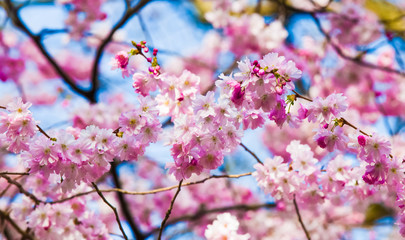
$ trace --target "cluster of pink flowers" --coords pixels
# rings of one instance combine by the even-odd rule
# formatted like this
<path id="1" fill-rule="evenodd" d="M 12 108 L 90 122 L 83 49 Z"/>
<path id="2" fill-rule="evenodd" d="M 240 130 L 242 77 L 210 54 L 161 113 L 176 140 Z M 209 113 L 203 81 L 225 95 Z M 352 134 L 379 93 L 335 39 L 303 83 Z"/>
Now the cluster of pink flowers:
<path id="1" fill-rule="evenodd" d="M 136 109 L 122 113 L 119 119 L 119 126 L 123 133 L 122 139 L 118 147 L 119 154 L 121 160 L 136 160 L 139 155 L 143 155 L 145 149 L 149 144 L 157 141 L 161 130 L 161 124 L 158 119 L 159 112 L 156 107 L 157 103 L 149 96 L 147 97 L 139 97 L 140 105 Z"/>
<path id="2" fill-rule="evenodd" d="M 156 142 L 161 129 L 161 125 L 158 119 L 158 111 L 156 107 L 156 102 L 149 97 L 140 98 L 140 105 L 134 110 L 122 113 L 115 125 L 117 126 L 116 132 L 112 129 L 98 127 L 93 125 L 85 127 L 85 123 L 81 122 L 80 128 L 68 128 L 68 130 L 53 131 L 34 136 L 37 131 L 37 125 L 28 109 L 32 104 L 25 103 L 19 98 L 7 105 L 8 114 L 2 112 L 0 120 L 0 133 L 5 135 L 9 151 L 17 153 L 23 151 L 20 156 L 22 161 L 31 173 L 37 173 L 45 177 L 55 174 L 60 176 L 60 185 L 63 191 L 71 191 L 82 182 L 89 183 L 95 181 L 110 169 L 110 162 L 117 160 L 135 160 L 144 153 L 146 147 L 152 142 Z"/>
<path id="3" fill-rule="evenodd" d="M 373 13 L 363 8 L 356 4 L 348 4 L 343 6 L 340 12 L 330 15 L 331 28 L 335 30 L 332 32 L 341 44 L 350 44 L 365 45 L 370 43 L 378 39 L 381 35 L 381 25 L 378 20 L 378 17 Z"/>
<path id="4" fill-rule="evenodd" d="M 16 153 L 29 150 L 29 141 L 35 134 L 38 131 L 36 126 L 37 122 L 32 118 L 32 113 L 28 110 L 32 103 L 23 103 L 21 98 L 17 98 L 12 102 L 7 105 L 6 109 L 9 113 L 0 112 L 0 133 L 5 135 L 5 140 L 8 145 L 7 150 Z"/>
<path id="5" fill-rule="evenodd" d="M 244 13 L 243 10 L 248 4 L 248 2 L 243 0 L 233 1 L 226 0 L 220 1 L 213 1 L 213 9 L 205 14 L 205 18 L 216 28 L 223 30 L 230 49 L 230 50 L 239 57 L 251 52 L 255 52 L 264 53 L 281 46 L 288 34 L 280 20 L 273 20 L 270 24 L 266 24 L 264 17 L 257 13 L 249 14 Z M 235 16 L 235 12 L 241 15 Z"/>
<path id="6" fill-rule="evenodd" d="M 62 177 L 61 186 L 64 191 L 70 191 L 82 182 L 89 183 L 96 180 L 110 169 L 110 163 L 114 158 L 118 150 L 117 147 L 119 140 L 109 129 L 101 129 L 94 126 L 90 126 L 83 130 L 72 134 L 65 131 L 53 132 L 48 133 L 53 137 L 50 139 L 42 135 L 34 139 L 30 144 L 30 151 L 24 152 L 20 157 L 29 169 L 31 173 L 38 173 L 47 177 L 51 174 L 58 174 Z"/>
<path id="7" fill-rule="evenodd" d="M 239 225 L 237 218 L 229 213 L 223 213 L 219 215 L 218 215 L 216 220 L 210 225 L 208 225 L 206 230 L 205 232 L 205 236 L 207 240 L 220 240 L 224 239 L 241 240 L 246 240 L 250 239 L 250 235 L 248 234 L 240 234 L 238 233 Z"/>
<path id="8" fill-rule="evenodd" d="M 31 228 L 37 238 L 44 239 L 53 239 L 57 238 L 64 239 L 90 239 L 94 240 L 99 239 L 111 239 L 106 225 L 94 212 L 89 210 L 86 206 L 86 202 L 84 198 L 78 198 L 61 203 L 56 204 L 42 203 L 34 207 L 32 200 L 25 196 L 23 196 L 21 201 L 12 203 L 12 210 L 11 215 L 18 223 L 22 227 L 27 227 Z M 77 189 L 84 190 L 87 188 L 80 187 Z M 48 188 L 50 186 L 44 182 L 44 183 Z"/>
<path id="9" fill-rule="evenodd" d="M 71 29 L 70 34 L 73 39 L 77 40 L 83 37 L 86 31 L 90 30 L 90 26 L 96 21 L 100 21 L 106 19 L 107 15 L 101 11 L 101 6 L 104 2 L 104 0 L 89 0 L 85 1 L 79 0 L 58 0 L 59 4 L 70 5 L 71 7 L 68 17 L 65 21 L 66 25 L 70 26 Z"/>
<path id="10" fill-rule="evenodd" d="M 124 78 L 129 76 L 129 73 L 127 68 L 129 61 L 129 55 L 128 53 L 124 51 L 119 51 L 111 61 L 110 63 L 112 71 L 113 70 L 117 69 L 121 70 L 123 79 Z"/>
<path id="11" fill-rule="evenodd" d="M 109 99 L 108 99 L 106 103 L 101 102 L 96 104 L 84 104 L 80 107 L 76 109 L 73 113 L 72 119 L 74 128 L 83 129 L 90 125 L 94 125 L 100 127 L 98 128 L 103 128 L 115 130 L 119 127 L 118 120 L 122 112 L 130 111 L 134 107 L 128 102 L 124 101 L 122 96 L 117 95 Z"/>
<path id="12" fill-rule="evenodd" d="M 284 159 L 279 156 L 275 156 L 273 159 L 267 158 L 263 164 L 257 164 L 254 166 L 256 170 L 252 175 L 257 179 L 259 187 L 263 188 L 266 193 L 269 193 L 278 200 L 292 200 L 295 195 L 299 195 L 298 198 L 305 202 L 305 199 L 311 201 L 312 203 L 322 201 L 325 194 L 319 189 L 317 181 L 320 174 L 320 169 L 316 165 L 318 161 L 313 157 L 313 153 L 308 145 L 304 145 L 297 141 L 292 141 L 287 147 L 287 151 L 291 155 L 290 159 Z"/>

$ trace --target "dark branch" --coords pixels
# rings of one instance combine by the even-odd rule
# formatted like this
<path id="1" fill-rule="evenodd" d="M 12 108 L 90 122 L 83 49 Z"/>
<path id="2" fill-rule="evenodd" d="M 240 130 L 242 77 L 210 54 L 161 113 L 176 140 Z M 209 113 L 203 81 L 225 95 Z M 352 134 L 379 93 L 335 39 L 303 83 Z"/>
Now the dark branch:
<path id="1" fill-rule="evenodd" d="M 1 177 L 7 180 L 8 182 L 9 183 L 14 185 L 19 189 L 20 193 L 24 194 L 25 195 L 34 201 L 36 205 L 40 204 L 45 202 L 38 199 L 38 198 L 26 190 L 24 189 L 22 185 L 5 174 L 4 173 L 0 173 L 0 177 Z"/>
<path id="2" fill-rule="evenodd" d="M 91 97 L 87 91 L 81 88 L 75 84 L 73 79 L 62 69 L 51 55 L 47 51 L 42 43 L 41 39 L 41 35 L 36 35 L 24 24 L 20 18 L 19 13 L 19 9 L 15 8 L 10 0 L 5 0 L 6 11 L 8 15 L 12 21 L 14 25 L 26 34 L 34 43 L 42 54 L 48 61 L 54 69 L 60 76 L 64 82 L 74 90 L 74 91 L 90 100 L 91 102 Z"/>
<path id="3" fill-rule="evenodd" d="M 175 224 L 180 222 L 189 221 L 195 221 L 199 220 L 206 215 L 208 215 L 214 213 L 224 212 L 231 211 L 252 211 L 257 210 L 263 208 L 275 208 L 277 204 L 273 203 L 266 203 L 264 204 L 253 204 L 251 205 L 241 204 L 229 206 L 221 207 L 210 209 L 206 209 L 203 207 L 199 209 L 196 213 L 175 218 L 167 222 L 166 226 L 174 225 Z M 156 228 L 151 231 L 145 234 L 147 237 L 153 234 L 158 232 L 161 228 Z"/>
<path id="4" fill-rule="evenodd" d="M 123 193 L 117 191 L 117 195 L 121 209 L 121 211 L 125 217 L 131 229 L 137 240 L 141 240 L 145 239 L 145 238 L 138 227 L 135 222 L 128 204 Z M 113 181 L 116 187 L 120 189 L 122 188 L 119 178 L 117 170 L 117 163 L 113 162 L 111 166 L 110 172 L 113 178 Z"/>

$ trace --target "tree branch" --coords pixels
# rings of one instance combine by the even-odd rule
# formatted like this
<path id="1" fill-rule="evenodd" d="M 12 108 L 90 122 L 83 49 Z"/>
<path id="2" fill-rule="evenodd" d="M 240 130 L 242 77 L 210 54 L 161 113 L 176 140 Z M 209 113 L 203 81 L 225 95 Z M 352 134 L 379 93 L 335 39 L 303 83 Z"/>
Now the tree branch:
<path id="1" fill-rule="evenodd" d="M 329 45 L 331 45 L 338 55 L 344 59 L 347 60 L 351 61 L 361 66 L 373 69 L 376 69 L 390 73 L 399 74 L 397 75 L 405 76 L 405 72 L 395 69 L 391 69 L 393 68 L 378 65 L 363 61 L 359 58 L 350 56 L 344 53 L 342 49 L 336 44 L 333 41 L 330 35 L 323 29 L 320 21 L 317 17 L 315 13 L 311 13 L 310 15 L 311 15 L 316 25 L 319 30 L 325 37 L 325 38 Z"/>
<path id="2" fill-rule="evenodd" d="M 98 69 L 101 58 L 104 50 L 108 44 L 112 39 L 113 36 L 116 31 L 120 28 L 136 13 L 149 2 L 151 1 L 149 0 L 140 0 L 140 2 L 134 7 L 126 10 L 125 14 L 124 15 L 121 19 L 111 30 L 107 36 L 101 43 L 96 52 L 96 55 L 93 64 L 91 78 L 92 86 L 89 93 L 95 98 L 95 95 L 98 88 L 99 83 L 98 80 Z"/>
<path id="3" fill-rule="evenodd" d="M 240 147 L 241 146 L 250 154 L 254 157 L 259 164 L 263 165 L 263 163 L 257 156 L 257 155 L 248 148 L 242 143 L 240 143 Z"/>
<path id="4" fill-rule="evenodd" d="M 116 188 L 103 190 L 100 190 L 100 192 L 118 192 L 122 194 L 133 195 L 145 195 L 168 191 L 174 189 L 178 187 L 178 185 L 167 187 L 152 190 L 148 191 L 140 192 L 127 191 L 120 188 Z M 213 175 L 211 176 L 198 181 L 191 182 L 185 183 L 182 184 L 182 187 L 187 186 L 204 183 L 206 181 L 210 179 L 229 178 L 239 178 L 244 176 L 248 176 L 252 174 L 253 173 L 250 172 L 241 174 L 233 175 Z M 48 203 L 50 204 L 54 204 L 61 203 L 67 201 L 68 201 L 77 197 L 83 196 L 97 192 L 94 190 L 90 191 L 89 191 L 76 194 L 69 197 L 51 202 Z"/>
<path id="5" fill-rule="evenodd" d="M 294 196 L 293 202 L 295 209 L 296 213 L 298 217 L 299 222 L 303 229 L 305 233 L 307 239 L 310 240 L 311 240 L 311 239 L 310 235 L 305 226 L 302 220 L 299 210 L 295 197 L 295 194 Z"/>
<path id="6" fill-rule="evenodd" d="M 206 209 L 203 207 L 199 209 L 196 213 L 182 216 L 177 218 L 175 218 L 167 222 L 167 226 L 173 225 L 179 222 L 188 221 L 195 221 L 200 219 L 206 215 L 214 213 L 230 211 L 251 211 L 257 210 L 263 208 L 275 208 L 277 204 L 273 203 L 267 203 L 263 204 L 251 204 L 253 205 L 240 204 L 229 206 L 221 207 L 210 209 Z M 149 237 L 151 235 L 158 232 L 160 228 L 156 228 L 145 234 L 145 236 Z"/>
<path id="7" fill-rule="evenodd" d="M 2 177 L 8 181 L 8 183 L 15 185 L 19 190 L 20 192 L 21 193 L 25 195 L 35 202 L 36 205 L 39 205 L 41 203 L 45 203 L 45 202 L 40 200 L 35 196 L 31 193 L 24 189 L 22 185 L 5 174 L 4 173 L 0 173 L 0 177 Z"/>
<path id="8" fill-rule="evenodd" d="M 6 11 L 8 15 L 12 21 L 14 25 L 26 34 L 34 43 L 38 48 L 42 54 L 48 61 L 57 73 L 61 76 L 62 80 L 76 92 L 91 101 L 93 100 L 87 91 L 81 88 L 75 84 L 73 79 L 62 69 L 51 55 L 47 51 L 42 43 L 40 35 L 36 35 L 24 24 L 20 18 L 18 13 L 19 9 L 15 8 L 10 0 L 5 0 Z"/>
<path id="9" fill-rule="evenodd" d="M 165 217 L 161 224 L 158 237 L 158 240 L 161 240 L 163 230 L 166 223 L 171 214 L 172 208 L 173 210 L 174 203 L 178 195 L 181 190 L 181 186 L 182 186 L 183 179 L 179 181 L 179 183 L 178 188 L 173 198 L 172 198 L 170 206 L 166 213 Z"/>
<path id="10" fill-rule="evenodd" d="M 117 210 L 114 206 L 110 204 L 99 190 L 97 186 L 93 181 L 92 183 L 93 187 L 94 187 L 98 194 L 102 199 L 113 211 L 116 218 L 116 220 L 123 235 L 124 239 L 128 240 L 128 238 L 124 231 L 123 226 L 122 228 L 121 222 L 119 218 Z"/>

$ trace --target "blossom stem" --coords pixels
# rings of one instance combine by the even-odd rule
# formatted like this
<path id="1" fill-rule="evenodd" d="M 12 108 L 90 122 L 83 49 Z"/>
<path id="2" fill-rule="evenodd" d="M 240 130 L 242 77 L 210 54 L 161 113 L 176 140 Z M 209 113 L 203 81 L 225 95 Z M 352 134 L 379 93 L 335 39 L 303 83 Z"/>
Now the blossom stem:
<path id="1" fill-rule="evenodd" d="M 313 100 L 300 94 L 294 90 L 292 90 L 295 94 L 297 98 L 301 98 L 306 100 L 310 102 L 313 102 Z"/>
<path id="2" fill-rule="evenodd" d="M 118 214 L 117 210 L 114 206 L 109 203 L 100 191 L 97 186 L 93 181 L 92 183 L 93 187 L 94 187 L 98 194 L 102 199 L 113 211 L 115 215 L 116 219 L 116 220 L 123 235 L 124 239 L 128 240 L 128 238 L 123 228 L 120 220 Z"/>
<path id="3" fill-rule="evenodd" d="M 24 194 L 25 195 L 34 201 L 36 205 L 40 205 L 39 204 L 44 202 L 40 200 L 35 196 L 31 193 L 24 189 L 22 185 L 8 176 L 4 173 L 0 173 L 0 177 L 1 177 L 7 180 L 8 182 L 9 183 L 14 185 L 19 189 L 20 193 Z"/>
<path id="4" fill-rule="evenodd" d="M 132 195 L 145 195 L 154 194 L 156 193 L 168 191 L 174 189 L 178 187 L 178 185 L 173 186 L 161 188 L 160 188 L 148 191 L 140 192 L 127 191 L 119 188 L 108 189 L 104 190 L 100 190 L 100 192 L 118 192 L 123 194 Z M 198 181 L 183 183 L 182 186 L 187 186 L 204 183 L 206 181 L 210 179 L 227 178 L 239 178 L 245 176 L 249 176 L 253 173 L 252 172 L 248 172 L 248 173 L 239 174 L 235 175 L 213 175 L 211 176 Z M 76 194 L 69 197 L 51 202 L 48 203 L 53 204 L 61 203 L 67 201 L 68 201 L 77 197 L 84 196 L 93 193 L 97 192 L 93 190 Z"/>
<path id="5" fill-rule="evenodd" d="M 256 161 L 262 165 L 263 165 L 263 163 L 257 156 L 257 155 L 248 148 L 242 143 L 240 143 L 240 147 L 241 146 L 256 159 Z"/>
<path id="6" fill-rule="evenodd" d="M 53 139 L 38 125 L 36 125 L 39 131 L 45 136 L 49 139 Z"/>
<path id="7" fill-rule="evenodd" d="M 174 203 L 181 190 L 181 186 L 182 186 L 183 179 L 179 181 L 179 183 L 178 188 L 173 198 L 172 199 L 170 206 L 166 213 L 164 220 L 162 221 L 161 226 L 159 231 L 158 240 L 161 240 L 163 230 L 166 223 L 171 214 L 171 212 L 173 208 Z"/>
<path id="8" fill-rule="evenodd" d="M 310 234 L 309 233 L 306 228 L 305 225 L 302 220 L 300 213 L 295 197 L 295 196 L 294 194 L 293 202 L 295 209 L 296 213 L 298 217 L 299 222 L 303 229 L 305 233 L 307 239 L 310 240 L 311 240 Z"/>

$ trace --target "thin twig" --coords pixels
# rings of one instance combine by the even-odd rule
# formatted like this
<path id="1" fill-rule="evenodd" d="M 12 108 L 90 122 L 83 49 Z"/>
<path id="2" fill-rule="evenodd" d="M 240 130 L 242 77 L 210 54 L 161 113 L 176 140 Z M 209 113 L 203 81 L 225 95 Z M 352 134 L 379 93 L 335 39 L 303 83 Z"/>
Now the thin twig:
<path id="1" fill-rule="evenodd" d="M 313 102 L 313 100 L 300 94 L 294 90 L 291 90 L 295 93 L 296 97 L 304 99 L 310 102 Z"/>
<path id="2" fill-rule="evenodd" d="M 303 229 L 305 233 L 307 239 L 310 240 L 311 240 L 311 239 L 310 235 L 305 226 L 302 220 L 299 210 L 295 197 L 295 194 L 294 196 L 293 202 L 295 209 L 296 213 L 298 217 L 299 222 Z"/>
<path id="3" fill-rule="evenodd" d="M 113 205 L 109 203 L 100 191 L 97 186 L 93 181 L 92 184 L 98 194 L 107 205 L 113 210 L 114 214 L 115 214 L 116 220 L 123 235 L 124 239 L 128 240 L 128 238 L 124 231 L 123 226 L 122 228 L 121 222 L 119 218 L 117 210 Z"/>
<path id="4" fill-rule="evenodd" d="M 19 225 L 12 219 L 11 218 L 7 212 L 0 210 L 0 218 L 3 219 L 7 220 L 15 230 L 23 236 L 22 239 L 26 239 L 35 240 L 36 238 L 25 231 L 19 227 Z"/>
<path id="5" fill-rule="evenodd" d="M 14 185 L 19 189 L 20 193 L 24 194 L 25 195 L 34 201 L 36 205 L 40 204 L 41 203 L 45 203 L 45 202 L 40 200 L 35 196 L 26 190 L 24 189 L 22 185 L 5 174 L 1 173 L 0 172 L 0 177 L 1 177 L 5 178 L 8 182 L 9 183 Z"/>
<path id="6" fill-rule="evenodd" d="M 263 163 L 257 156 L 257 155 L 248 148 L 242 143 L 240 143 L 240 147 L 241 146 L 250 154 L 256 159 L 256 161 L 262 165 L 263 165 Z"/>
<path id="7" fill-rule="evenodd" d="M 100 190 L 100 192 L 118 192 L 123 194 L 132 195 L 145 195 L 154 194 L 156 193 L 168 191 L 174 189 L 178 187 L 178 185 L 173 185 L 175 186 L 166 187 L 152 190 L 148 191 L 138 192 L 128 191 L 118 188 L 108 189 L 104 190 Z M 233 175 L 213 175 L 211 176 L 198 181 L 191 182 L 185 183 L 182 184 L 182 187 L 187 186 L 204 183 L 206 181 L 210 179 L 229 178 L 239 178 L 244 176 L 248 176 L 252 174 L 253 173 L 250 172 L 241 174 Z M 84 196 L 93 193 L 97 192 L 93 190 L 90 191 L 84 192 L 73 195 L 69 197 L 51 202 L 48 203 L 50 204 L 54 204 L 61 203 L 67 201 L 68 201 L 77 197 Z"/>
<path id="8" fill-rule="evenodd" d="M 11 184 L 10 182 L 5 189 L 1 192 L 0 193 L 0 198 L 4 196 L 4 195 L 8 190 L 8 188 L 9 190 L 11 186 L 13 186 L 12 182 Z M 23 177 L 24 177 L 24 175 L 20 175 L 14 179 L 16 181 Z"/>
<path id="9" fill-rule="evenodd" d="M 38 125 L 36 125 L 39 131 L 45 136 L 49 139 L 51 139 L 51 137 Z"/>
<path id="10" fill-rule="evenodd" d="M 397 74 L 403 76 L 405 76 L 405 72 L 395 69 L 391 69 L 393 68 L 378 65 L 363 61 L 359 58 L 350 56 L 344 53 L 342 49 L 336 44 L 333 41 L 330 35 L 323 29 L 320 21 L 317 17 L 315 13 L 311 13 L 312 18 L 313 18 L 318 29 L 325 37 L 325 38 L 329 45 L 331 45 L 338 55 L 344 59 L 349 60 L 361 66 L 363 66 L 369 68 L 376 69 L 387 72 Z"/>
<path id="11" fill-rule="evenodd" d="M 6 107 L 2 106 L 0 106 L 0 109 L 6 109 Z"/>
<path id="12" fill-rule="evenodd" d="M 158 237 L 158 240 L 161 240 L 163 230 L 166 223 L 171 214 L 172 208 L 173 210 L 174 203 L 178 195 L 181 190 L 181 186 L 182 186 L 183 179 L 179 181 L 179 183 L 178 188 L 173 198 L 172 198 L 170 206 L 166 213 L 164 220 L 162 221 Z"/>

